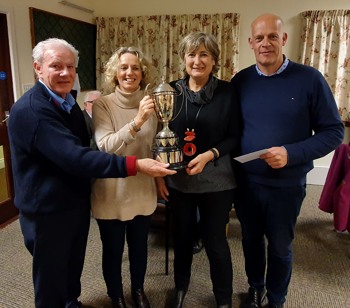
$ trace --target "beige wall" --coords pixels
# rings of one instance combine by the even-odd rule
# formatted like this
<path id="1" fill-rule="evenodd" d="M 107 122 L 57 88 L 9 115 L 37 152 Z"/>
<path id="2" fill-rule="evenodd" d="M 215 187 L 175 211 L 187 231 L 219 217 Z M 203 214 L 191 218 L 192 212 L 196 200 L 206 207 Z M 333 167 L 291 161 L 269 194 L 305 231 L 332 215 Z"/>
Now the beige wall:
<path id="1" fill-rule="evenodd" d="M 84 21 L 93 23 L 94 16 L 130 16 L 172 14 L 215 13 L 235 12 L 240 14 L 240 49 L 239 69 L 243 68 L 254 63 L 253 54 L 246 43 L 249 36 L 251 21 L 257 16 L 263 13 L 270 12 L 280 15 L 285 20 L 285 29 L 288 34 L 288 40 L 284 52 L 291 60 L 296 60 L 298 53 L 299 21 L 298 14 L 306 10 L 325 9 L 350 9 L 350 0 L 296 0 L 292 1 L 270 0 L 263 1 L 255 0 L 203 0 L 199 1 L 187 0 L 166 1 L 162 0 L 134 0 L 129 3 L 116 0 L 69 0 L 74 3 L 95 10 L 94 15 L 59 4 L 58 0 L 53 1 L 41 0 L 0 0 L 0 12 L 7 14 L 8 18 L 15 90 L 15 99 L 23 94 L 23 85 L 34 83 L 31 54 L 31 44 L 29 14 L 28 7 L 33 7 Z M 326 157 L 315 161 L 315 165 L 326 170 L 330 164 L 331 154 Z M 83 93 L 78 98 L 80 105 L 83 98 Z M 323 175 L 316 175 L 321 178 L 320 184 L 323 180 Z"/>

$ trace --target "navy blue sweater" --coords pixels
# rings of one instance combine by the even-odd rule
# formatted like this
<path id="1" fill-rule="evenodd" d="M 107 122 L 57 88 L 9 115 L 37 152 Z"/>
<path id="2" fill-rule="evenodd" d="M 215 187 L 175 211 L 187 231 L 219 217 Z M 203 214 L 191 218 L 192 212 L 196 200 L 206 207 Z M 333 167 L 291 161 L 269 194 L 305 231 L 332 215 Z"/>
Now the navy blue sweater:
<path id="1" fill-rule="evenodd" d="M 104 177 L 127 177 L 126 158 L 97 151 L 92 151 L 89 147 L 89 140 L 82 112 L 76 103 L 70 114 L 64 111 L 54 103 L 46 88 L 39 81 L 34 87 L 23 95 L 14 105 L 11 110 L 9 122 L 9 132 L 15 191 L 15 205 L 21 211 L 28 214 L 53 213 L 67 210 L 82 206 L 90 206 L 90 188 L 91 178 Z"/>
<path id="2" fill-rule="evenodd" d="M 273 186 L 290 186 L 306 183 L 306 175 L 313 167 L 313 160 L 322 157 L 336 148 L 343 141 L 344 128 L 332 93 L 326 81 L 319 71 L 313 68 L 290 61 L 287 67 L 282 73 L 268 77 L 260 76 L 253 65 L 241 71 L 234 76 L 231 83 L 240 103 L 243 119 L 243 128 L 241 142 L 241 153 L 245 154 L 254 151 L 276 146 L 284 146 L 288 153 L 288 165 L 280 169 L 272 169 L 264 161 L 259 159 L 243 164 L 242 167 L 246 174 L 255 182 Z"/>

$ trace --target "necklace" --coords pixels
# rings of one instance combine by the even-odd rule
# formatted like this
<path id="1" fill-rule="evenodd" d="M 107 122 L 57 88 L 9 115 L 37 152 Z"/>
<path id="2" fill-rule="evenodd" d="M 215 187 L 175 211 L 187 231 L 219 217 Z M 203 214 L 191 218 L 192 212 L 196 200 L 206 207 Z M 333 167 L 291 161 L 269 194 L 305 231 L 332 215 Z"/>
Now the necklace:
<path id="1" fill-rule="evenodd" d="M 193 127 L 190 131 L 189 127 L 188 114 L 188 102 L 186 97 L 185 112 L 186 110 L 186 123 L 187 129 L 184 134 L 185 134 L 184 141 L 186 141 L 186 143 L 183 148 L 183 151 L 186 156 L 193 156 L 196 152 L 196 147 L 194 143 L 191 141 L 194 141 L 196 137 L 195 129 L 196 123 L 197 120 L 200 112 L 203 106 L 203 104 L 201 104 L 196 114 L 193 125 Z"/>

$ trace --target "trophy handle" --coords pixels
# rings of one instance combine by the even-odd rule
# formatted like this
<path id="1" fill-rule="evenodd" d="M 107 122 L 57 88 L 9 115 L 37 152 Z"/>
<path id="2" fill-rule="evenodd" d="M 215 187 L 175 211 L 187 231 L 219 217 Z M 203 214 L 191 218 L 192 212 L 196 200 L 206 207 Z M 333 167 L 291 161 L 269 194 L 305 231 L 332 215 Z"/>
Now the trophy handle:
<path id="1" fill-rule="evenodd" d="M 148 83 L 145 88 L 144 91 L 145 96 L 150 95 L 148 96 L 152 96 L 150 91 L 149 88 L 151 84 L 149 83 Z"/>
<path id="2" fill-rule="evenodd" d="M 179 89 L 180 93 L 175 96 L 182 96 L 181 105 L 176 115 L 174 117 L 173 115 L 172 121 L 176 119 L 179 115 L 183 107 L 184 101 L 185 99 L 185 95 L 183 95 L 184 91 L 182 86 L 177 82 L 176 82 L 175 86 Z"/>

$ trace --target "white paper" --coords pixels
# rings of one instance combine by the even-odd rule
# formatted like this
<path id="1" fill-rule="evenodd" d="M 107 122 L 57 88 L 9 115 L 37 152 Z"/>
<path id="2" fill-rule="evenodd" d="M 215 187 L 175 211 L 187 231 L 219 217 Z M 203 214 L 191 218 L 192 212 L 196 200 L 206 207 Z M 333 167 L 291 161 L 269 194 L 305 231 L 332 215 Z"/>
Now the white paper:
<path id="1" fill-rule="evenodd" d="M 263 149 L 258 151 L 253 152 L 240 156 L 233 158 L 236 160 L 242 163 L 244 163 L 253 160 L 258 159 L 260 155 L 267 153 L 268 151 L 267 149 Z"/>

